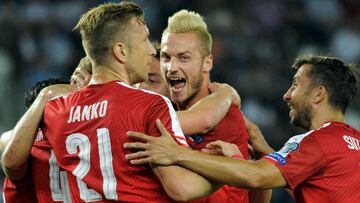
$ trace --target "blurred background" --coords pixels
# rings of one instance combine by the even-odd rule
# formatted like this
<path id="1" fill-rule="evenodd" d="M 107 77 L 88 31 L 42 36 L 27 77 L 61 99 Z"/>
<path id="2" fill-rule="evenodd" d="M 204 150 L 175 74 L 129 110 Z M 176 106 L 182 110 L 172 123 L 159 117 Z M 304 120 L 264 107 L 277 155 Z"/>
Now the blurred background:
<path id="1" fill-rule="evenodd" d="M 288 108 L 282 100 L 283 95 L 291 83 L 293 76 L 289 68 L 296 56 L 300 54 L 319 54 L 339 57 L 348 62 L 360 64 L 360 1 L 356 0 L 204 0 L 140 0 L 136 2 L 145 9 L 145 15 L 152 39 L 160 41 L 161 34 L 166 25 L 168 17 L 180 9 L 191 9 L 203 15 L 213 38 L 214 67 L 211 80 L 228 83 L 237 89 L 242 98 L 242 109 L 246 116 L 258 123 L 270 145 L 278 151 L 290 136 L 303 132 L 289 125 Z M 24 103 L 24 92 L 36 82 L 51 77 L 70 76 L 80 59 L 84 56 L 79 33 L 72 31 L 81 14 L 105 0 L 0 0 L 0 8 L 0 133 L 12 128 L 25 110 Z M 360 99 L 358 95 L 348 110 L 347 121 L 360 130 Z M 282 189 L 274 190 L 272 202 L 292 202 Z"/>

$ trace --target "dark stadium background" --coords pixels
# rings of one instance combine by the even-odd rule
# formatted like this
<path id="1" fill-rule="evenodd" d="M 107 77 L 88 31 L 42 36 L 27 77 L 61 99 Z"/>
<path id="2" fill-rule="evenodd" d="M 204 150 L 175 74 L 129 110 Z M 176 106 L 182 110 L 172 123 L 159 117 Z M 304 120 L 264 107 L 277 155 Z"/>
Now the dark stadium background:
<path id="1" fill-rule="evenodd" d="M 359 63 L 360 55 L 360 0 L 350 0 L 239 0 L 142 0 L 136 2 L 145 7 L 146 18 L 153 40 L 159 40 L 166 25 L 168 16 L 181 9 L 195 10 L 204 16 L 214 40 L 213 50 L 215 64 L 212 73 L 212 81 L 227 82 L 236 88 L 242 97 L 242 109 L 246 116 L 259 124 L 271 146 L 277 150 L 289 137 L 302 131 L 289 125 L 288 108 L 281 99 L 290 84 L 292 77 L 289 67 L 297 54 L 322 54 L 336 56 L 344 59 L 348 62 Z M 25 110 L 23 99 L 24 91 L 37 81 L 52 77 L 69 76 L 84 53 L 82 49 L 79 33 L 71 31 L 82 12 L 105 1 L 87 0 L 0 0 L 0 132 L 11 129 Z M 360 100 L 358 95 L 348 112 L 348 121 L 355 127 L 360 129 Z M 272 202 L 292 202 L 282 189 L 274 190 Z"/>

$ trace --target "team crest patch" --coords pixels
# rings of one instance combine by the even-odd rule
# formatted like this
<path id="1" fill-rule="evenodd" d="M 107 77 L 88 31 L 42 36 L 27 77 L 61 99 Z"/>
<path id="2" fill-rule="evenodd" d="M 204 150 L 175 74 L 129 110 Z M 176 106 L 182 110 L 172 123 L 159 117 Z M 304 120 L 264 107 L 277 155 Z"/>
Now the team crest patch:
<path id="1" fill-rule="evenodd" d="M 200 135 L 193 135 L 189 137 L 191 138 L 190 139 L 191 141 L 197 143 L 195 144 L 199 144 L 203 142 L 204 140 L 204 136 Z"/>

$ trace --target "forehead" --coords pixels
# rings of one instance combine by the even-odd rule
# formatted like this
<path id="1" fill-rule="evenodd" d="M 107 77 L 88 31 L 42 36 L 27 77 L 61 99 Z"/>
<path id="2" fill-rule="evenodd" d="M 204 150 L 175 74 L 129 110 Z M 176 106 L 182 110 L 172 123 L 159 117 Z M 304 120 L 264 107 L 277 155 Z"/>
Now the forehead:
<path id="1" fill-rule="evenodd" d="M 140 35 L 149 35 L 149 31 L 148 28 L 145 23 L 144 20 L 138 17 L 133 17 L 130 21 L 130 33 Z"/>
<path id="2" fill-rule="evenodd" d="M 199 41 L 197 34 L 190 32 L 186 32 L 188 33 L 165 33 L 162 38 L 161 45 L 161 51 L 170 54 L 174 54 L 188 52 L 192 53 L 200 50 Z"/>
<path id="3" fill-rule="evenodd" d="M 294 81 L 295 79 L 299 80 L 303 80 L 307 79 L 308 80 L 310 79 L 309 76 L 311 69 L 311 65 L 309 64 L 303 64 L 298 70 L 294 76 Z"/>

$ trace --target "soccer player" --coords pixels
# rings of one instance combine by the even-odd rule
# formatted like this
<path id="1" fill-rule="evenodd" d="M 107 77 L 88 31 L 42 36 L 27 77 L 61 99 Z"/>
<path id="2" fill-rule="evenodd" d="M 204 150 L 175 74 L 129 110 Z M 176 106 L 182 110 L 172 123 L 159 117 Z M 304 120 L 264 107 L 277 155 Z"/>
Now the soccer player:
<path id="1" fill-rule="evenodd" d="M 21 178 L 21 181 L 17 181 L 15 182 L 6 177 L 4 183 L 3 191 L 6 202 L 22 202 L 24 199 L 27 202 L 56 202 L 66 200 L 63 196 L 62 189 L 66 189 L 67 185 L 61 181 L 60 174 L 65 174 L 59 168 L 57 164 L 50 145 L 46 139 L 44 139 L 41 129 L 39 128 L 33 135 L 36 137 L 31 148 L 30 161 L 30 165 L 26 171 L 26 177 Z M 51 91 L 54 96 L 64 96 L 70 93 L 74 90 L 74 86 L 70 86 L 68 80 L 64 78 L 60 78 L 56 79 L 50 79 L 38 82 L 25 93 L 25 105 L 28 110 L 33 102 L 44 88 L 49 89 L 44 91 L 49 92 Z M 2 153 L 14 134 L 12 129 L 2 134 L 0 140 L 0 149 Z M 86 56 L 80 60 L 76 70 L 81 70 L 85 69 L 91 72 L 91 64 L 88 58 Z M 62 84 L 61 86 L 55 87 L 49 87 L 47 86 Z M 29 123 L 24 120 L 23 124 L 29 127 Z M 27 127 L 18 124 L 18 128 Z M 63 92 L 64 88 L 70 91 Z M 87 80 L 84 77 L 81 82 Z M 21 168 L 24 164 L 23 162 L 20 166 Z M 58 93 L 55 91 L 61 91 Z M 30 132 L 24 132 L 28 134 Z"/>
<path id="2" fill-rule="evenodd" d="M 211 94 L 203 98 L 198 101 L 188 109 L 176 112 L 182 129 L 185 135 L 189 135 L 201 133 L 206 133 L 215 127 L 225 116 L 231 106 L 232 105 L 240 107 L 241 100 L 235 89 L 226 84 L 212 83 L 208 87 Z M 158 55 L 160 54 L 160 45 L 153 43 L 157 53 L 153 58 L 152 62 L 149 67 L 148 78 L 147 80 L 141 83 L 134 85 L 139 88 L 152 91 L 164 96 L 169 97 L 169 88 L 165 80 L 165 76 L 161 73 Z M 87 67 L 92 67 L 85 65 L 89 63 L 82 63 L 86 66 L 78 66 L 71 77 L 72 79 L 72 83 L 77 85 L 80 88 L 88 85 L 91 77 L 91 72 Z M 85 62 L 85 57 L 80 62 Z"/>
<path id="3" fill-rule="evenodd" d="M 360 198 L 360 175 L 359 171 L 360 155 L 360 132 L 345 123 L 345 111 L 358 91 L 359 85 L 353 66 L 345 63 L 339 59 L 321 56 L 309 56 L 307 57 L 298 57 L 291 68 L 295 73 L 292 85 L 285 94 L 283 98 L 290 108 L 289 116 L 292 124 L 310 131 L 304 134 L 298 135 L 291 138 L 280 151 L 270 153 L 258 161 L 254 162 L 230 159 L 225 157 L 215 156 L 197 152 L 186 148 L 182 148 L 172 144 L 173 140 L 167 138 L 165 130 L 159 125 L 164 135 L 158 139 L 137 133 L 130 133 L 130 137 L 145 140 L 148 144 L 140 143 L 130 143 L 125 145 L 125 149 L 136 148 L 146 150 L 126 156 L 133 164 L 154 163 L 163 165 L 178 164 L 212 179 L 243 188 L 255 188 L 262 189 L 282 187 L 289 187 L 294 191 L 295 201 L 300 202 L 357 202 Z"/>
<path id="4" fill-rule="evenodd" d="M 24 164 L 20 167 L 24 170 L 26 170 L 26 176 L 18 179 L 12 179 L 5 177 L 3 188 L 3 197 L 5 202 L 52 202 L 50 186 L 49 166 L 50 150 L 49 145 L 46 140 L 41 139 L 42 133 L 40 129 L 39 130 L 33 145 L 28 153 L 31 153 L 30 161 L 24 159 Z M 34 105 L 39 105 L 36 99 L 38 94 L 48 95 L 51 98 L 67 94 L 73 91 L 73 87 L 69 85 L 67 80 L 59 78 L 60 79 L 49 79 L 37 83 L 25 93 L 25 107 L 31 111 L 35 110 L 34 106 L 31 106 L 34 101 L 36 101 Z M 19 130 L 19 124 L 16 128 L 2 134 L 0 140 L 1 152 L 3 152 L 13 136 L 13 134 Z M 35 193 L 35 188 L 39 191 L 43 191 L 40 193 Z M 24 151 L 29 149 L 24 147 Z M 17 146 L 22 150 L 21 146 Z M 32 172 L 29 168 L 33 168 Z M 47 187 L 41 187 L 45 185 Z"/>
<path id="5" fill-rule="evenodd" d="M 170 92 L 171 100 L 177 104 L 179 110 L 183 110 L 191 108 L 195 103 L 209 94 L 208 87 L 210 83 L 210 72 L 213 66 L 213 57 L 211 53 L 212 41 L 211 34 L 207 31 L 207 26 L 200 15 L 194 12 L 185 10 L 182 10 L 169 17 L 167 27 L 163 33 L 161 43 L 161 66 L 163 73 L 170 88 Z M 205 148 L 206 144 L 216 140 L 222 140 L 236 144 L 239 148 L 246 159 L 248 158 L 248 150 L 247 146 L 248 140 L 248 135 L 245 128 L 244 117 L 237 107 L 231 106 L 224 118 L 217 126 L 207 133 L 198 134 L 190 136 L 190 143 L 191 148 L 198 150 Z M 224 186 L 215 193 L 195 202 L 248 202 L 248 191 L 237 188 L 228 186 Z"/>
<path id="6" fill-rule="evenodd" d="M 66 177 L 70 187 L 72 201 L 79 202 L 99 201 L 103 202 L 112 201 L 143 202 L 169 202 L 174 201 L 170 197 L 176 200 L 184 201 L 206 195 L 217 189 L 217 186 L 197 174 L 178 166 L 163 167 L 154 165 L 147 167 L 132 166 L 123 158 L 128 151 L 121 148 L 124 142 L 129 141 L 126 132 L 130 130 L 136 130 L 155 135 L 160 133 L 156 127 L 155 120 L 159 117 L 180 145 L 188 146 L 183 135 L 174 111 L 169 100 L 157 94 L 142 91 L 129 86 L 146 80 L 147 75 L 146 69 L 156 51 L 148 39 L 149 32 L 144 21 L 142 9 L 133 3 L 123 2 L 103 4 L 90 10 L 82 16 L 76 28 L 81 32 L 84 48 L 93 65 L 93 74 L 89 86 L 85 87 L 66 97 L 62 97 L 49 101 L 45 108 L 42 128 L 44 135 L 50 142 L 60 168 L 67 171 Z M 32 137 L 28 136 L 24 139 L 20 139 L 20 135 L 15 133 L 14 137 L 7 147 L 3 157 L 7 175 L 16 177 L 15 173 L 22 174 L 21 170 L 7 167 L 11 161 L 16 164 L 23 159 L 25 152 L 16 149 L 15 143 L 28 143 Z M 33 115 L 34 122 L 41 120 L 43 103 L 47 98 L 41 95 L 38 99 L 42 105 L 36 105 L 36 111 L 27 112 L 26 117 Z M 35 132 L 32 126 L 27 132 Z"/>

